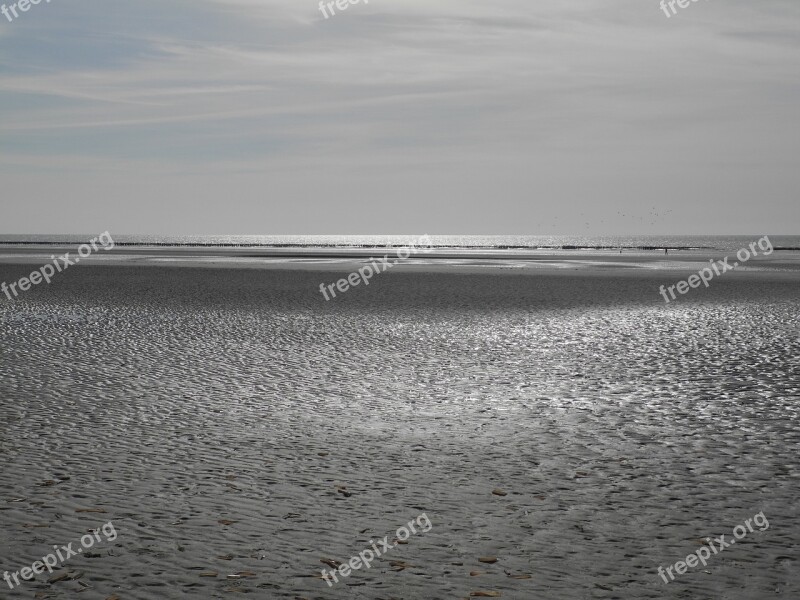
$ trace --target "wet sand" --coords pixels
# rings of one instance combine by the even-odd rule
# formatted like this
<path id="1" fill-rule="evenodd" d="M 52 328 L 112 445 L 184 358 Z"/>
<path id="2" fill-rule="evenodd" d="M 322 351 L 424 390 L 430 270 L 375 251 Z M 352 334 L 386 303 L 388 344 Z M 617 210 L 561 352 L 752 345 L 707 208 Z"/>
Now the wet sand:
<path id="1" fill-rule="evenodd" d="M 0 410 L 0 570 L 15 571 L 111 519 L 119 537 L 64 565 L 75 578 L 49 583 L 44 576 L 0 597 L 85 598 L 227 598 L 239 591 L 256 598 L 453 599 L 484 590 L 509 599 L 798 597 L 800 404 L 800 273 L 794 253 L 776 253 L 765 262 L 728 274 L 666 306 L 658 291 L 708 264 L 703 252 L 684 257 L 557 254 L 498 263 L 482 257 L 409 261 L 326 303 L 318 287 L 346 275 L 361 259 L 306 258 L 302 260 L 132 255 L 108 252 L 0 306 Z M 434 526 L 330 588 L 319 576 L 325 558 L 346 561 L 424 511 Z M 696 551 L 705 536 L 719 537 L 762 510 L 770 524 L 666 585 L 656 572 Z M 12 281 L 31 272 L 38 256 L 3 259 L 0 280 Z"/>

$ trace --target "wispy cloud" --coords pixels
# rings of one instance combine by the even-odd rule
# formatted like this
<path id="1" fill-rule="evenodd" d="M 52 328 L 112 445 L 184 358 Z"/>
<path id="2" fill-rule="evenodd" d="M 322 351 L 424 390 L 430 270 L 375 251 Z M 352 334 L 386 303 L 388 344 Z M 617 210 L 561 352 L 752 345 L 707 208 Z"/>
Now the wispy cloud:
<path id="1" fill-rule="evenodd" d="M 314 165 L 337 165 L 329 171 L 331 202 L 353 208 L 356 196 L 374 198 L 398 181 L 414 181 L 407 193 L 426 194 L 429 202 L 465 201 L 480 214 L 488 193 L 513 186 L 500 201 L 510 215 L 534 198 L 549 202 L 541 213 L 554 216 L 565 199 L 582 203 L 638 202 L 642 195 L 692 210 L 701 194 L 717 201 L 767 188 L 776 209 L 789 207 L 789 192 L 798 183 L 789 163 L 799 148 L 789 126 L 798 118 L 796 73 L 800 11 L 793 0 L 704 2 L 667 21 L 655 0 L 563 0 L 559 2 L 448 0 L 373 0 L 326 21 L 313 0 L 239 0 L 103 1 L 73 0 L 38 6 L 17 22 L 0 24 L 0 91 L 3 95 L 3 117 L 0 121 L 0 167 L 16 200 L 55 182 L 71 162 L 86 175 L 80 185 L 95 189 L 107 181 L 110 163 L 163 177 L 187 178 L 187 173 L 212 173 L 232 189 L 242 184 L 241 172 L 281 172 L 267 183 L 249 175 L 246 186 L 262 185 L 276 196 L 307 199 L 303 171 L 314 172 Z M 715 177 L 744 178 L 740 166 L 747 165 L 746 185 L 722 185 Z M 95 159 L 97 171 L 85 172 Z M 364 179 L 364 165 L 373 173 Z"/>

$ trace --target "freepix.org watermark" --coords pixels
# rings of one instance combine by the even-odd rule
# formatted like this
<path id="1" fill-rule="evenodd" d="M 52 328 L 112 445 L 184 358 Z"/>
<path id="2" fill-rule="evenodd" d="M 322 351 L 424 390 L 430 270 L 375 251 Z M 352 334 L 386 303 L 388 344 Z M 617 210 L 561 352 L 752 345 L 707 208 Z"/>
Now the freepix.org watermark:
<path id="1" fill-rule="evenodd" d="M 43 0 L 19 0 L 9 6 L 3 3 L 0 7 L 0 12 L 7 18 L 9 22 L 13 22 L 14 19 L 19 18 L 19 12 L 26 12 L 30 9 L 32 5 L 38 5 Z M 50 3 L 51 0 L 45 0 L 46 3 Z"/>
<path id="2" fill-rule="evenodd" d="M 337 0 L 328 2 L 321 0 L 319 4 L 319 9 L 325 17 L 327 19 L 337 14 L 334 7 L 341 11 L 346 10 L 349 6 L 359 4 L 361 0 Z M 370 0 L 363 0 L 364 4 L 368 4 Z M 330 11 L 330 16 L 328 15 L 328 11 Z"/>
<path id="3" fill-rule="evenodd" d="M 660 6 L 668 18 L 677 13 L 676 5 L 682 9 L 687 8 L 690 4 L 698 2 L 700 0 L 661 0 Z"/>
<path id="4" fill-rule="evenodd" d="M 56 272 L 60 273 L 70 266 L 78 263 L 81 258 L 85 258 L 98 250 L 98 241 L 106 252 L 114 248 L 115 242 L 107 230 L 97 238 L 93 238 L 88 244 L 83 244 L 78 247 L 78 257 L 70 258 L 70 253 L 68 252 L 58 258 L 52 255 L 53 264 L 47 264 L 32 272 L 29 277 L 24 277 L 17 281 L 9 284 L 3 282 L 0 287 L 9 300 L 13 300 L 11 293 L 16 297 L 18 296 L 17 286 L 22 291 L 28 291 L 32 285 L 38 285 L 43 279 L 49 284 Z"/>
<path id="5" fill-rule="evenodd" d="M 102 543 L 100 533 L 104 534 L 106 542 L 113 542 L 118 536 L 112 521 L 103 525 L 82 536 L 80 540 L 81 547 L 73 549 L 76 542 L 72 542 L 64 546 L 53 545 L 55 552 L 48 554 L 33 563 L 31 567 L 25 567 L 10 574 L 7 570 L 2 576 L 12 591 L 15 586 L 21 585 L 20 578 L 25 581 L 30 581 L 37 575 L 44 573 L 45 569 L 51 574 L 54 568 L 73 557 L 82 553 L 84 549 L 91 549 L 97 543 Z"/>
<path id="6" fill-rule="evenodd" d="M 332 284 L 320 284 L 320 291 L 328 302 L 331 298 L 327 295 L 328 290 L 335 299 L 336 295 L 334 287 L 342 293 L 346 292 L 351 286 L 356 287 L 363 282 L 365 286 L 369 284 L 369 280 L 375 275 L 384 272 L 400 262 L 419 252 L 428 253 L 433 250 L 429 236 L 426 234 L 416 240 L 409 246 L 405 246 L 397 249 L 396 253 L 398 260 L 389 261 L 388 255 L 384 255 L 379 264 L 375 259 L 370 258 L 371 264 L 360 268 L 350 274 L 347 278 L 343 278 Z"/>
<path id="7" fill-rule="evenodd" d="M 743 248 L 737 252 L 738 263 L 729 264 L 730 256 L 720 261 L 711 260 L 711 267 L 707 267 L 699 271 L 697 275 L 692 275 L 685 281 L 681 281 L 667 288 L 664 285 L 660 286 L 660 292 L 667 304 L 671 301 L 667 296 L 668 290 L 672 300 L 676 299 L 675 291 L 676 287 L 679 294 L 684 295 L 692 288 L 698 288 L 702 282 L 707 289 L 709 282 L 714 278 L 738 267 L 743 263 L 758 255 L 757 246 L 762 250 L 764 256 L 769 256 L 775 250 L 767 235 L 759 240 L 750 244 L 749 248 Z"/>
<path id="8" fill-rule="evenodd" d="M 679 561 L 665 570 L 659 565 L 658 572 L 665 584 L 676 579 L 672 572 L 673 568 L 679 575 L 685 574 L 689 568 L 697 567 L 699 561 L 705 567 L 708 559 L 714 554 L 715 555 L 744 537 L 749 533 L 753 533 L 753 522 L 762 532 L 769 528 L 769 523 L 762 510 L 751 519 L 747 519 L 744 524 L 737 525 L 733 530 L 734 539 L 726 542 L 724 534 L 712 540 L 709 536 L 705 539 L 709 547 L 704 545 L 694 553 L 688 555 L 684 561 Z M 669 573 L 670 580 L 666 579 Z"/>
<path id="9" fill-rule="evenodd" d="M 363 566 L 368 570 L 371 566 L 372 561 L 389 551 L 400 543 L 408 540 L 412 533 L 418 533 L 415 524 L 420 527 L 422 533 L 432 530 L 432 524 L 426 514 L 423 513 L 395 531 L 396 539 L 390 543 L 388 535 L 379 541 L 381 548 L 379 549 L 375 541 L 370 539 L 371 548 L 363 551 L 353 557 L 345 564 L 330 560 L 322 561 L 332 566 L 338 565 L 338 569 L 327 572 L 323 569 L 321 573 L 328 586 L 332 587 L 334 582 L 338 583 L 337 573 L 344 578 L 349 576 L 352 572 L 359 569 Z M 329 578 L 333 577 L 333 583 Z"/>

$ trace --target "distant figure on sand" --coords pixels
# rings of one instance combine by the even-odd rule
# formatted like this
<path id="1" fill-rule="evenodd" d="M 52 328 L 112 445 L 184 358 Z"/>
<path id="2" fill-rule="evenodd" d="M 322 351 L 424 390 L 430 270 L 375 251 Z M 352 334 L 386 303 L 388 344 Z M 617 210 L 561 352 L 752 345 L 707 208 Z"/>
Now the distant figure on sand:
<path id="1" fill-rule="evenodd" d="M 665 249 L 665 255 L 669 254 L 668 253 L 668 249 L 666 247 Z"/>

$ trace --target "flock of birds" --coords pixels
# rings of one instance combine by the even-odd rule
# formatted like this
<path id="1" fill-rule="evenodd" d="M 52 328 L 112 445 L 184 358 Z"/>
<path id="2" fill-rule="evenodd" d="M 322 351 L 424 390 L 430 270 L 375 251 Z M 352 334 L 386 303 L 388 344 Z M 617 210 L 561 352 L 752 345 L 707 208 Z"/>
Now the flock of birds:
<path id="1" fill-rule="evenodd" d="M 599 225 L 612 224 L 618 225 L 623 222 L 629 221 L 640 226 L 646 225 L 655 226 L 673 212 L 672 208 L 659 210 L 657 206 L 652 206 L 648 213 L 627 213 L 620 211 L 616 211 L 616 219 L 613 221 L 603 218 L 593 221 L 584 220 L 589 216 L 584 212 L 578 212 L 580 219 L 584 222 L 581 228 L 585 231 L 597 230 Z M 549 223 L 539 223 L 540 227 L 554 231 L 560 230 L 559 226 L 565 230 L 574 231 L 578 228 L 568 224 L 573 220 L 568 218 L 561 219 L 556 215 L 551 219 Z"/>

